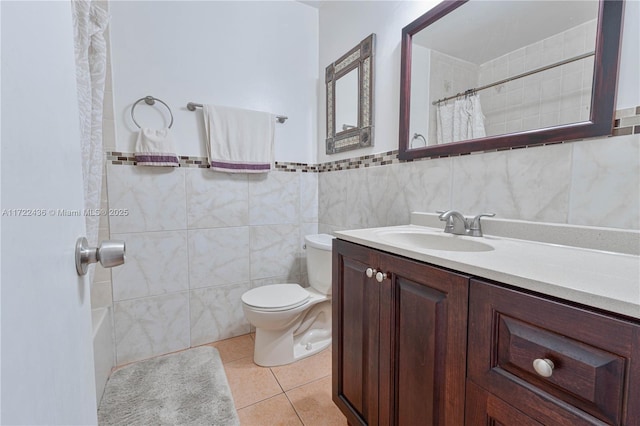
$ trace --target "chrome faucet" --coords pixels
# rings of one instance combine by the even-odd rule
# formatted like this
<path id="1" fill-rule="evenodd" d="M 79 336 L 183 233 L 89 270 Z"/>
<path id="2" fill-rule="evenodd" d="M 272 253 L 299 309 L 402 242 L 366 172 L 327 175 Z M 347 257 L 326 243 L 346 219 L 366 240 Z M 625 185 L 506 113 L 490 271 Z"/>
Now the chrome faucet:
<path id="1" fill-rule="evenodd" d="M 460 212 L 453 210 L 449 210 L 447 211 L 437 211 L 440 215 L 439 218 L 442 221 L 447 221 L 443 232 L 459 235 L 463 235 L 479 237 L 483 236 L 481 226 L 481 217 L 492 217 L 496 215 L 493 213 L 486 213 L 480 214 L 471 219 L 466 219 Z"/>
<path id="2" fill-rule="evenodd" d="M 443 232 L 459 235 L 466 235 L 468 230 L 468 223 L 464 216 L 460 212 L 453 210 L 446 211 L 439 211 L 440 214 L 439 219 L 442 221 L 447 221 Z"/>

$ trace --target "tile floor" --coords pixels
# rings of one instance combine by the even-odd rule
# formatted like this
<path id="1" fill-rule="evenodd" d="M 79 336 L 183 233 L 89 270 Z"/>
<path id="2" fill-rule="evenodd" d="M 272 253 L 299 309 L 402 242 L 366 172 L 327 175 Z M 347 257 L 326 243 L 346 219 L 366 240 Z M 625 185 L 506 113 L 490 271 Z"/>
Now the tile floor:
<path id="1" fill-rule="evenodd" d="M 346 425 L 346 419 L 331 400 L 331 352 L 330 348 L 320 353 L 288 365 L 269 368 L 260 367 L 253 363 L 253 336 L 248 334 L 241 336 L 213 343 L 209 345 L 217 348 L 220 354 L 242 426 L 287 425 L 323 426 Z"/>

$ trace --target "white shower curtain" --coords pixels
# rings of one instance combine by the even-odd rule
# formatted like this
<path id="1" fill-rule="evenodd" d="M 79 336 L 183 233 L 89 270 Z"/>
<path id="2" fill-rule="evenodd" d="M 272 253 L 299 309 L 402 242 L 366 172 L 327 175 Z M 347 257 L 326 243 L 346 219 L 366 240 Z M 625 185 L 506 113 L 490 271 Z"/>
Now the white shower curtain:
<path id="1" fill-rule="evenodd" d="M 79 0 L 72 0 L 77 88 L 79 104 L 80 134 L 81 140 L 85 209 L 96 210 L 100 208 L 103 164 L 102 129 L 103 105 L 106 71 L 107 48 L 104 34 L 109 18 L 107 12 L 99 6 L 97 1 Z M 98 231 L 100 215 L 85 215 L 87 238 L 91 246 L 97 246 Z M 89 277 L 89 282 L 92 282 L 94 268 L 90 268 Z"/>
<path id="2" fill-rule="evenodd" d="M 454 103 L 449 104 L 445 102 L 439 104 L 436 111 L 437 119 L 437 140 L 438 144 L 485 137 L 484 119 L 479 98 L 476 94 L 472 94 L 463 98 L 456 99 Z"/>

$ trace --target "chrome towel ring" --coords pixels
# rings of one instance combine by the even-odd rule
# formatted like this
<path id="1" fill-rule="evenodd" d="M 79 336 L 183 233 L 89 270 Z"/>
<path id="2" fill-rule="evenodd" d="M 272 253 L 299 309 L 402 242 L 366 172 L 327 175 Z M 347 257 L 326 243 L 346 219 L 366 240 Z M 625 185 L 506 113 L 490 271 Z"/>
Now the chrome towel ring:
<path id="1" fill-rule="evenodd" d="M 142 128 L 139 124 L 135 119 L 134 115 L 134 111 L 137 104 L 143 101 L 148 105 L 154 105 L 156 100 L 165 106 L 169 112 L 171 120 L 168 128 L 172 127 L 174 119 L 172 112 L 169 106 L 163 101 L 159 99 L 152 96 L 146 96 L 139 99 L 132 105 L 131 112 L 131 117 L 133 121 L 138 128 Z"/>
<path id="2" fill-rule="evenodd" d="M 410 144 L 410 148 L 413 148 L 413 141 L 417 139 L 422 139 L 424 146 L 427 146 L 427 142 L 425 138 L 422 134 L 416 133 L 414 133 L 413 137 L 411 140 Z"/>

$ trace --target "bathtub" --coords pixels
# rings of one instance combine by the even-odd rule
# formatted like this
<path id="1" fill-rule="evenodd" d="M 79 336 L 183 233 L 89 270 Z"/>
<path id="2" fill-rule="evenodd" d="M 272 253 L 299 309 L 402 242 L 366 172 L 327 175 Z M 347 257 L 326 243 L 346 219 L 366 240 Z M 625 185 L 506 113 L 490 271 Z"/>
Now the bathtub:
<path id="1" fill-rule="evenodd" d="M 111 311 L 110 307 L 92 309 L 93 338 L 94 358 L 96 390 L 96 398 L 98 407 L 102 396 L 106 382 L 115 364 L 114 359 L 114 350 Z"/>

